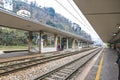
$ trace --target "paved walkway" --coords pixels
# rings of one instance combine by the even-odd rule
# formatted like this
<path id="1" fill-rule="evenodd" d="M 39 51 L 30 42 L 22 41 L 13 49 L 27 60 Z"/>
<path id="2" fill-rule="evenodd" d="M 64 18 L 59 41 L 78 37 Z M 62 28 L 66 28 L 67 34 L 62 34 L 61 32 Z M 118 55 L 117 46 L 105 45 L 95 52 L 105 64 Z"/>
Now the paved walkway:
<path id="1" fill-rule="evenodd" d="M 115 64 L 117 58 L 117 54 L 114 50 L 110 49 L 105 49 L 104 56 L 103 67 L 102 68 L 100 80 L 117 80 L 118 72 L 118 68 L 117 64 Z"/>
<path id="2" fill-rule="evenodd" d="M 84 71 L 83 69 L 83 71 L 84 75 L 83 76 L 86 74 L 88 75 L 84 78 L 86 79 L 81 79 L 81 75 L 82 77 L 81 73 L 76 79 L 76 80 L 119 80 L 117 79 L 118 75 L 118 65 L 115 63 L 117 58 L 117 54 L 115 50 L 109 49 L 106 48 L 106 50 L 105 48 L 103 54 L 100 55 L 96 61 L 95 60 L 95 59 L 92 60 L 96 62 L 93 64 L 93 66 L 89 72 L 87 73 L 85 73 L 85 70 L 88 70 L 86 69 L 89 68 L 90 65 L 88 65 L 92 63 L 92 61 L 89 63 L 85 69 Z M 100 60 L 102 62 L 102 66 L 101 64 L 102 67 L 100 71 L 98 73 L 98 69 L 100 68 Z M 99 79 L 96 79 L 96 73 L 98 75 L 99 75 L 100 72 L 100 76 L 98 76 L 97 77 Z M 103 57 L 103 56 L 104 54 L 103 63 L 102 60 L 101 58 Z"/>

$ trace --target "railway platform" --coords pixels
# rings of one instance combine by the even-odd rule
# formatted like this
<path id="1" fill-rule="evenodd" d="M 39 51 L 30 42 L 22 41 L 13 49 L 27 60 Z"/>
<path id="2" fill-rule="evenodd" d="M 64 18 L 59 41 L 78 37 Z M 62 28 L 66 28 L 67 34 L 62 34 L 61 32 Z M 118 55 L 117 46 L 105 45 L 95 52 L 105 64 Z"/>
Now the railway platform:
<path id="1" fill-rule="evenodd" d="M 84 48 L 82 49 L 69 49 L 61 51 L 48 52 L 42 53 L 30 53 L 27 51 L 18 51 L 18 52 L 14 50 L 15 51 L 10 52 L 9 50 L 9 53 L 1 53 L 0 56 L 0 62 L 3 62 L 6 61 L 4 62 L 8 61 L 21 59 L 34 57 L 41 56 L 42 57 L 43 56 L 47 56 L 57 54 L 61 54 L 71 52 L 82 50 L 87 50 L 88 49 L 89 50 L 91 48 Z"/>
<path id="2" fill-rule="evenodd" d="M 118 65 L 116 64 L 117 56 L 117 52 L 116 51 L 112 49 L 106 49 L 108 48 L 104 49 L 103 53 L 100 55 L 99 55 L 98 59 L 93 59 L 86 67 L 83 71 L 76 79 L 77 80 L 118 80 Z M 90 68 L 91 64 L 92 66 L 90 70 Z M 88 71 L 89 70 L 91 71 Z"/>

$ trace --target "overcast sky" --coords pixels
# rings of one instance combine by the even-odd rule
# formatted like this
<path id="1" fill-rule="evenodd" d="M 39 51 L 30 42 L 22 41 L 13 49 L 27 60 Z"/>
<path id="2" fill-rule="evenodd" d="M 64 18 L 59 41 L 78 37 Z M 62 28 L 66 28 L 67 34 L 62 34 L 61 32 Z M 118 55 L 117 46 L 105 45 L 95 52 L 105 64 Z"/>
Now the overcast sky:
<path id="1" fill-rule="evenodd" d="M 78 8 L 73 1 L 74 0 L 27 0 L 30 1 L 36 1 L 38 5 L 40 5 L 42 7 L 53 7 L 55 9 L 56 13 L 59 13 L 73 22 L 74 22 L 80 25 L 83 30 L 85 30 L 89 35 L 90 33 L 93 39 L 98 39 L 99 37 L 98 36 L 93 29 L 89 23 L 86 19 L 82 14 L 80 10 Z M 70 5 L 71 3 L 72 5 L 73 6 Z M 75 9 L 73 9 L 74 6 Z"/>

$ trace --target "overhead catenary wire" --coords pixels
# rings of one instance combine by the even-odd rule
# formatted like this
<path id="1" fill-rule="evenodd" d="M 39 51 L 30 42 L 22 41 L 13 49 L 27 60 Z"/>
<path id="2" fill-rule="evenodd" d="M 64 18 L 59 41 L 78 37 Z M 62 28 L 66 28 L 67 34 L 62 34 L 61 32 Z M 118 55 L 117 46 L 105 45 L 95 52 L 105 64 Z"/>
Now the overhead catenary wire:
<path id="1" fill-rule="evenodd" d="M 81 23 L 81 21 L 75 16 L 65 7 L 57 0 L 54 0 L 61 6 L 71 15 L 83 25 L 86 26 L 85 24 Z"/>
<path id="2" fill-rule="evenodd" d="M 79 13 L 71 3 L 69 0 L 67 0 L 68 2 L 75 11 L 84 22 L 85 24 L 86 22 L 86 26 L 87 25 L 86 21 L 83 19 Z M 88 27 L 89 31 L 91 29 L 92 30 L 89 25 L 85 27 Z"/>
<path id="3" fill-rule="evenodd" d="M 90 23 L 86 23 L 85 19 L 82 17 L 81 16 L 74 6 L 72 4 L 70 1 L 71 0 L 67 0 L 68 2 L 75 11 L 80 17 L 84 22 L 84 23 L 89 24 L 89 25 L 84 27 L 88 27 L 89 31 L 93 31 L 98 37 L 98 34 L 96 32 L 90 25 Z"/>

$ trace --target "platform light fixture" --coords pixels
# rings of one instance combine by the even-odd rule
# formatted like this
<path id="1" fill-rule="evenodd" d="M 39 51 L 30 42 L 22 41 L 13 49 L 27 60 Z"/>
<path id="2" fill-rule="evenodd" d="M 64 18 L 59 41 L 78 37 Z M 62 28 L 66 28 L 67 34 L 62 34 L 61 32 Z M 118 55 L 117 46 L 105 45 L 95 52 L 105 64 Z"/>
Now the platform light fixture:
<path id="1" fill-rule="evenodd" d="M 112 35 L 115 36 L 117 34 L 115 33 Z"/>
<path id="2" fill-rule="evenodd" d="M 120 30 L 120 25 L 118 27 Z"/>
<path id="3" fill-rule="evenodd" d="M 120 29 L 120 24 L 116 24 L 118 25 L 116 27 Z"/>

